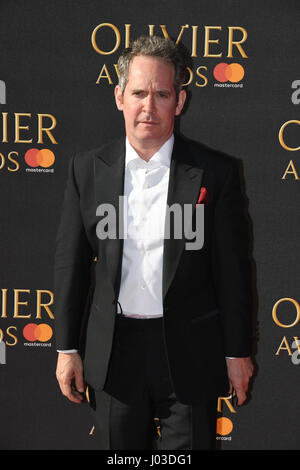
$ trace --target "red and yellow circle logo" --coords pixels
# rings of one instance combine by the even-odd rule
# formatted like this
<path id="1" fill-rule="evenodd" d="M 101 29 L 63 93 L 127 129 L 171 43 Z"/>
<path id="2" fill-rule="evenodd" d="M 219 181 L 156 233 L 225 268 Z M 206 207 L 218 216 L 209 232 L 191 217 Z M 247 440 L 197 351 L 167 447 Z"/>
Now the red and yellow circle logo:
<path id="1" fill-rule="evenodd" d="M 50 167 L 54 163 L 55 159 L 55 155 L 54 154 L 51 150 L 47 149 L 39 149 L 41 150 L 34 148 L 30 149 L 26 152 L 24 157 L 26 162 L 28 166 L 32 167 L 36 167 L 40 166 L 46 168 Z"/>
<path id="2" fill-rule="evenodd" d="M 38 325 L 34 323 L 30 323 L 25 326 L 23 330 L 23 335 L 25 339 L 31 342 L 35 341 L 46 342 L 50 340 L 53 334 L 53 331 L 51 327 L 47 324 L 40 324 Z"/>
<path id="3" fill-rule="evenodd" d="M 217 65 L 216 65 L 213 71 L 214 78 L 219 82 L 225 83 L 225 82 L 229 81 L 233 83 L 234 83 L 238 82 L 242 80 L 244 76 L 244 69 L 241 64 L 235 63 L 229 64 L 225 63 L 221 63 Z"/>

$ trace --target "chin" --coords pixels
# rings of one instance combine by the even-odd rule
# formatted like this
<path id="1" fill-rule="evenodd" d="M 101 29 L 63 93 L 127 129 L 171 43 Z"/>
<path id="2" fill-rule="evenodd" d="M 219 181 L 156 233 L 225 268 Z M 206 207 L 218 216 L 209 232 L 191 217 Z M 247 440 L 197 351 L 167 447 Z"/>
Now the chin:
<path id="1" fill-rule="evenodd" d="M 161 138 L 161 137 L 157 132 L 146 131 L 139 133 L 139 137 L 138 135 L 139 140 L 160 140 Z"/>

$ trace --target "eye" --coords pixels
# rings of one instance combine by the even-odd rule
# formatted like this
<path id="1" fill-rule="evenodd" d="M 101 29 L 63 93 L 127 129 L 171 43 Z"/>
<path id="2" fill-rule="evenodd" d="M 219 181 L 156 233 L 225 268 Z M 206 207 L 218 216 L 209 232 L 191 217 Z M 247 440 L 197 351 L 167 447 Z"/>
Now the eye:
<path id="1" fill-rule="evenodd" d="M 168 98 L 169 95 L 165 92 L 159 92 L 159 97 L 164 98 Z"/>
<path id="2" fill-rule="evenodd" d="M 137 97 L 143 97 L 144 93 L 144 92 L 140 90 L 135 90 L 137 91 L 133 91 L 133 95 Z"/>

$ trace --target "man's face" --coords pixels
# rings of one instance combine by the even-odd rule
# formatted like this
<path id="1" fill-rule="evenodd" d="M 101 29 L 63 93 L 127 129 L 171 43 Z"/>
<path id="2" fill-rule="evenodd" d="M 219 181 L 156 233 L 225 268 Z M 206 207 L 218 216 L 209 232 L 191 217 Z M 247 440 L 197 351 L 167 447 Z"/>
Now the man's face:
<path id="1" fill-rule="evenodd" d="M 125 122 L 126 134 L 131 144 L 138 147 L 160 147 L 173 134 L 174 122 L 175 116 L 180 114 L 184 104 L 186 96 L 185 90 L 180 91 L 177 102 L 174 87 L 174 69 L 173 65 L 164 63 L 161 59 L 141 55 L 135 57 L 130 64 L 128 81 L 123 95 L 119 86 L 116 87 L 115 92 L 116 103 L 119 110 L 123 111 Z"/>

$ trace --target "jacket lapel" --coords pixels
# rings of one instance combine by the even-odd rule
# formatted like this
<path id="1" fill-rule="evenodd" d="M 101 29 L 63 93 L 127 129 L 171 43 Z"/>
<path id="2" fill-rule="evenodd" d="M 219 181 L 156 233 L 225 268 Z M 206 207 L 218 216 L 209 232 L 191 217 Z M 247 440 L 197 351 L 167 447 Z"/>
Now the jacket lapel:
<path id="1" fill-rule="evenodd" d="M 119 196 L 123 196 L 124 192 L 125 151 L 125 139 L 122 139 L 109 146 L 103 148 L 95 158 L 94 164 L 95 192 L 96 208 L 101 204 L 109 204 L 115 209 L 116 217 L 116 239 L 108 238 L 101 240 L 99 238 L 99 262 L 103 261 L 107 267 L 108 274 L 115 289 L 116 298 L 118 295 L 121 273 L 121 266 L 123 246 L 123 237 L 118 235 L 122 230 L 123 224 L 119 224 L 123 214 L 122 207 L 119 207 Z"/>
<path id="2" fill-rule="evenodd" d="M 184 204 L 192 204 L 195 211 L 200 189 L 203 173 L 203 169 L 197 167 L 190 161 L 191 157 L 188 153 L 187 144 L 185 144 L 179 136 L 175 136 L 175 140 L 174 145 L 170 168 L 169 184 L 167 202 L 169 208 L 174 204 L 180 204 L 183 213 Z M 177 239 L 172 236 L 172 226 L 170 238 L 165 238 L 164 243 L 163 268 L 163 300 L 167 292 L 174 276 L 186 241 L 184 235 L 184 229 L 182 239 Z"/>

